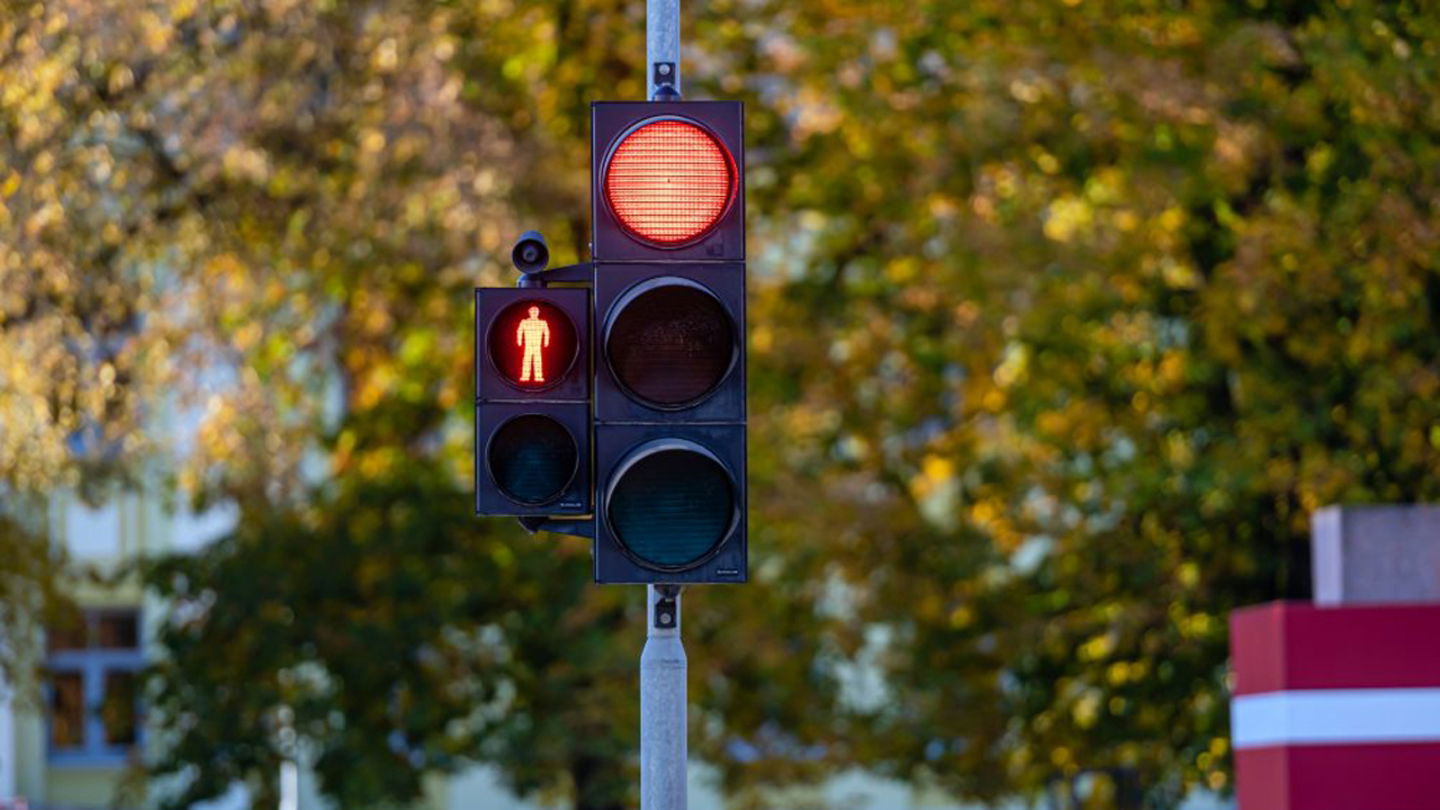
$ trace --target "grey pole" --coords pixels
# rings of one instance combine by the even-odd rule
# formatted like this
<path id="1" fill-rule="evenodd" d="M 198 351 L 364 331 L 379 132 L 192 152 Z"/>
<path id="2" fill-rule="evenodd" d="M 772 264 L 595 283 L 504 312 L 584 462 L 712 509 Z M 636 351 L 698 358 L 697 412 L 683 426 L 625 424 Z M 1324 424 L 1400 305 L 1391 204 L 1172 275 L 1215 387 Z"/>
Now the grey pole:
<path id="1" fill-rule="evenodd" d="M 679 0 L 646 0 L 647 20 L 647 78 L 648 99 L 656 100 L 661 87 L 668 85 L 677 96 L 681 93 L 680 70 L 680 23 Z"/>
<path id="2" fill-rule="evenodd" d="M 641 810 L 687 810 L 687 661 L 680 635 L 680 586 L 647 585 L 647 638 L 641 656 Z"/>
<path id="3" fill-rule="evenodd" d="M 680 635 L 681 615 L 681 586 L 669 585 L 647 585 L 647 636 L 640 660 L 641 702 L 641 810 L 687 810 L 687 661 Z M 647 97 L 651 100 L 679 98 L 680 92 L 680 29 L 679 0 L 646 0 L 647 40 Z"/>

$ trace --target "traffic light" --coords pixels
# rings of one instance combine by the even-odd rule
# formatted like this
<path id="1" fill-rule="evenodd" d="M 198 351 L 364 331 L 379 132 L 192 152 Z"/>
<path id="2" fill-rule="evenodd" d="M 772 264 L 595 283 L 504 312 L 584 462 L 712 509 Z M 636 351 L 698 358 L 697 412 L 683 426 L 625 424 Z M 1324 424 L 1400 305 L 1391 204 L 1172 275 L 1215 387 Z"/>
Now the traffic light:
<path id="1" fill-rule="evenodd" d="M 583 515 L 591 512 L 590 391 L 590 293 L 583 288 L 476 288 L 476 511 L 489 516 Z M 526 266 L 520 255 L 524 238 L 516 248 L 516 266 Z"/>
<path id="2" fill-rule="evenodd" d="M 739 102 L 599 102 L 592 105 L 593 301 L 594 305 L 595 581 L 602 583 L 740 583 L 747 579 L 746 484 L 744 191 L 743 108 Z"/>

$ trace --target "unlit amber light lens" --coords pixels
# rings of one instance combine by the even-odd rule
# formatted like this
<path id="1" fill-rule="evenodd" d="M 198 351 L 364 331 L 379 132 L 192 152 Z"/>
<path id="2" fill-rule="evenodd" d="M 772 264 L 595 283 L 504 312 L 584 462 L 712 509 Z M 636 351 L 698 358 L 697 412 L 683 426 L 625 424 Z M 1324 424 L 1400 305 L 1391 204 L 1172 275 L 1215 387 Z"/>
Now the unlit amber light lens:
<path id="1" fill-rule="evenodd" d="M 676 120 L 659 120 L 643 125 L 626 137 L 612 154 L 605 178 L 605 193 L 611 209 L 624 227 L 642 239 L 665 246 L 690 242 L 710 230 L 723 215 L 733 193 L 734 175 L 730 158 L 714 137 L 696 125 Z"/>
<path id="2" fill-rule="evenodd" d="M 629 301 L 615 318 L 607 336 L 607 349 L 610 366 L 619 380 L 632 392 L 645 401 L 663 407 L 682 406 L 700 399 L 717 387 L 728 373 L 734 359 L 735 341 L 733 325 L 723 306 L 711 295 L 695 287 L 673 284 L 650 289 Z"/>

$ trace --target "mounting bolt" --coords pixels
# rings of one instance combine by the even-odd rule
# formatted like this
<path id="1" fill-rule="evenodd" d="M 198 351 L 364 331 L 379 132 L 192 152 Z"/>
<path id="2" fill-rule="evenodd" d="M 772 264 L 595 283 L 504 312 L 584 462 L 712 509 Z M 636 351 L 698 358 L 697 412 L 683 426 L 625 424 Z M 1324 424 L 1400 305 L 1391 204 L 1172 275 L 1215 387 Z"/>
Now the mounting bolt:
<path id="1" fill-rule="evenodd" d="M 680 586 L 666 585 L 656 586 L 656 599 L 654 607 L 654 627 L 661 629 L 670 629 L 676 626 L 678 609 L 677 599 L 681 590 Z"/>

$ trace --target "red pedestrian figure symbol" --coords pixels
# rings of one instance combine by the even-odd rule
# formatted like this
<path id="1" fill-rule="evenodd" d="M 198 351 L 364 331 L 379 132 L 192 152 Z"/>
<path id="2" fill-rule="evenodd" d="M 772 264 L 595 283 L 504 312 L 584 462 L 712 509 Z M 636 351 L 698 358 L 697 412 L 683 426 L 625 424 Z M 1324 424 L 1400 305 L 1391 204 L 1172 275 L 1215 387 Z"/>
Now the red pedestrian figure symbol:
<path id="1" fill-rule="evenodd" d="M 517 345 L 523 348 L 522 369 L 520 382 L 534 382 L 540 383 L 545 381 L 543 365 L 542 348 L 548 348 L 550 341 L 550 330 L 547 322 L 539 317 L 539 307 L 532 305 L 529 309 L 529 317 L 521 321 L 517 329 Z"/>

